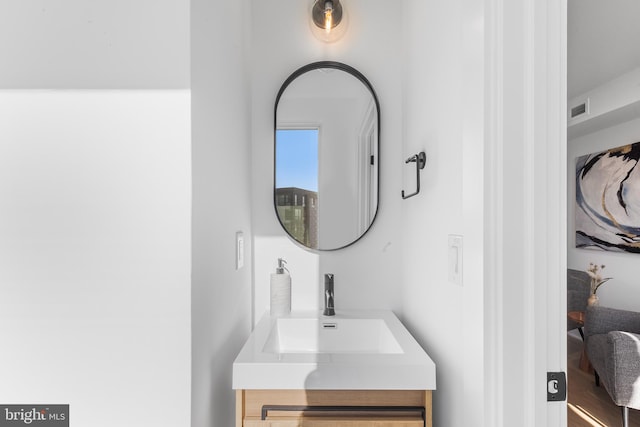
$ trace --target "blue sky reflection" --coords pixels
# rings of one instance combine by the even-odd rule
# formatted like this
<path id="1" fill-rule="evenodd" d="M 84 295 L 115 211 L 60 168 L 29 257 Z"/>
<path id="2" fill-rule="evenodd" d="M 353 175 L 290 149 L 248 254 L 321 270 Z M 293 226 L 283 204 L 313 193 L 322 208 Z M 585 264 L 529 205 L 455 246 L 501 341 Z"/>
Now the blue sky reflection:
<path id="1" fill-rule="evenodd" d="M 276 131 L 276 188 L 295 187 L 311 191 L 318 191 L 318 129 L 281 129 Z"/>

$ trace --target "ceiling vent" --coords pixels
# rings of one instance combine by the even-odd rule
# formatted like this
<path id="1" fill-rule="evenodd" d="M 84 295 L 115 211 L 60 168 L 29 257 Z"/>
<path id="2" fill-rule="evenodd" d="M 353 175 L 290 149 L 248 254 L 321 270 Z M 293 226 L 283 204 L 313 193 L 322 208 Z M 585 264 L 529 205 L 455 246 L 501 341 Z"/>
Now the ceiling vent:
<path id="1" fill-rule="evenodd" d="M 583 115 L 589 113 L 589 99 L 587 98 L 586 100 L 576 105 L 570 109 L 570 118 L 573 119 Z"/>

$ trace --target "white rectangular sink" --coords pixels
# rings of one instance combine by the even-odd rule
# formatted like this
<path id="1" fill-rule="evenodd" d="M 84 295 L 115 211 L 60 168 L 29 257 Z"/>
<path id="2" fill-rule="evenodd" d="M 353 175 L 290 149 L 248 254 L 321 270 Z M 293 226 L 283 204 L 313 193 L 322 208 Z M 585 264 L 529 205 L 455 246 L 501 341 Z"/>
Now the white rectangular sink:
<path id="1" fill-rule="evenodd" d="M 423 390 L 434 390 L 436 385 L 434 363 L 392 312 L 388 310 L 339 310 L 335 316 L 322 316 L 321 312 L 295 312 L 285 317 L 277 318 L 265 314 L 249 337 L 233 364 L 233 389 L 276 389 Z"/>
<path id="2" fill-rule="evenodd" d="M 402 353 L 402 349 L 383 319 L 332 319 L 327 317 L 323 319 L 315 318 L 280 318 L 274 322 L 264 347 L 264 351 L 270 353 L 377 353 L 381 354 L 392 353 Z"/>

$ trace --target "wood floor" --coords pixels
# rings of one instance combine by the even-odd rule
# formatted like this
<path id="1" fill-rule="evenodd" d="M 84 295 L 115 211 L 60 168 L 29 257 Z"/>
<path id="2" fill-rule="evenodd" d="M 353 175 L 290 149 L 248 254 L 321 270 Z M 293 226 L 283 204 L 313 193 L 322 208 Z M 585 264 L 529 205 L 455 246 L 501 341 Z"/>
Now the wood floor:
<path id="1" fill-rule="evenodd" d="M 593 374 L 586 373 L 578 368 L 582 347 L 582 340 L 568 335 L 567 349 L 568 359 L 568 427 L 587 427 L 596 426 L 617 427 L 622 426 L 622 417 L 620 408 L 615 405 L 604 388 L 595 386 Z M 640 427 L 640 411 L 629 409 L 629 427 Z"/>

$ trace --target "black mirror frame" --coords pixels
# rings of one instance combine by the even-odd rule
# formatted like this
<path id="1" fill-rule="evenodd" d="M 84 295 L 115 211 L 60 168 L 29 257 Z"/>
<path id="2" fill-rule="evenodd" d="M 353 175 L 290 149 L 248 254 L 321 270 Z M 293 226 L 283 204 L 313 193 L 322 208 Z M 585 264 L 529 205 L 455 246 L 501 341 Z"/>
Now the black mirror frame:
<path id="1" fill-rule="evenodd" d="M 323 251 L 325 252 L 334 251 L 346 248 L 358 242 L 363 236 L 367 234 L 373 225 L 377 217 L 380 204 L 380 194 L 381 176 L 380 165 L 381 161 L 380 148 L 381 131 L 380 108 L 379 100 L 373 87 L 366 77 L 356 69 L 344 63 L 333 61 L 318 61 L 302 66 L 295 71 L 285 80 L 277 94 L 274 105 L 273 146 L 273 203 L 275 215 L 282 228 L 290 239 L 303 248 L 312 251 Z M 278 105 L 281 97 L 288 86 L 297 78 L 303 74 L 320 68 L 328 68 L 340 70 L 346 72 L 355 77 L 368 89 L 372 96 L 376 107 L 377 129 L 377 150 L 378 154 L 377 169 L 377 202 L 374 216 L 366 230 L 357 238 L 346 245 L 331 249 L 311 248 L 301 243 L 291 235 L 282 222 L 277 210 L 276 179 L 276 145 L 277 115 Z"/>

